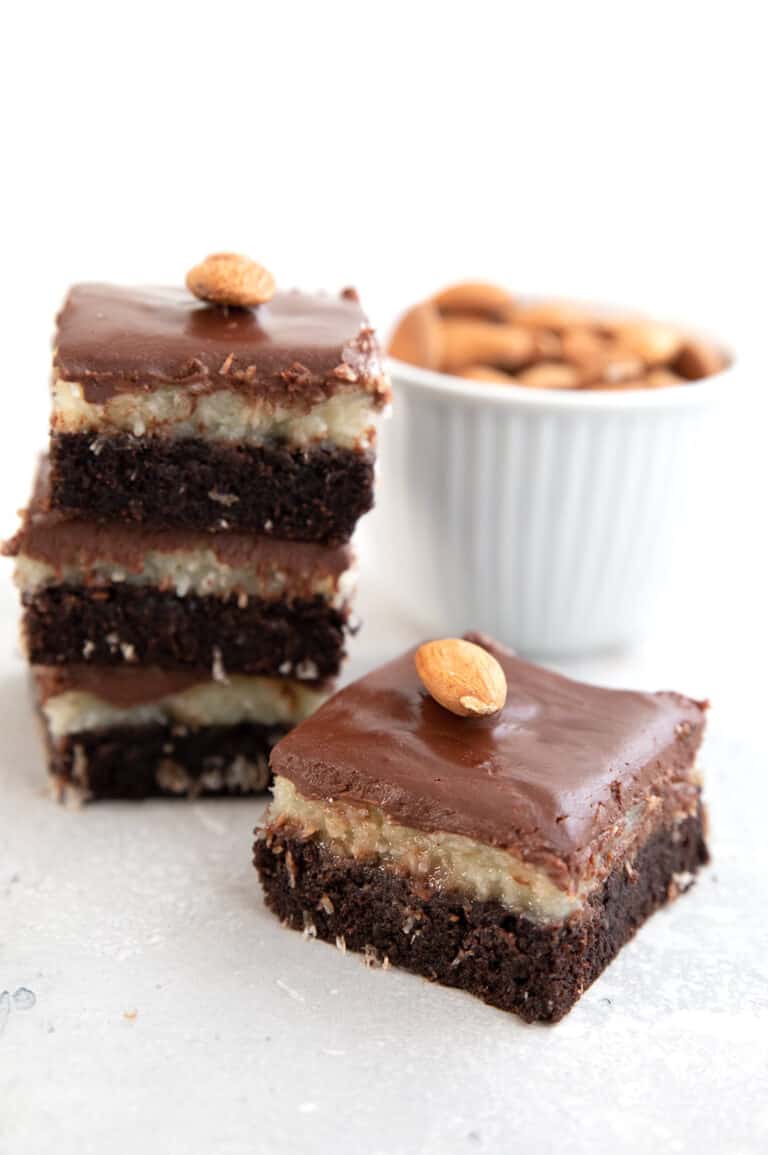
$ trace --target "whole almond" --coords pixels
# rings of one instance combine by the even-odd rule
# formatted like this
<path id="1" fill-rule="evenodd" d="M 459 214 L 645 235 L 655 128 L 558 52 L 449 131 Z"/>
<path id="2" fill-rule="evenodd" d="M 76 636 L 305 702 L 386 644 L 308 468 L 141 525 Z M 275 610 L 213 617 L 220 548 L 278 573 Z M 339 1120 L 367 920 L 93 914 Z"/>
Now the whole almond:
<path id="1" fill-rule="evenodd" d="M 562 354 L 563 342 L 561 335 L 552 330 L 541 328 L 531 328 L 530 332 L 534 343 L 534 361 L 552 361 L 565 359 Z"/>
<path id="2" fill-rule="evenodd" d="M 563 360 L 574 365 L 589 377 L 598 373 L 605 359 L 607 351 L 606 341 L 598 333 L 591 329 L 580 327 L 574 327 L 563 332 L 561 338 L 561 356 Z"/>
<path id="3" fill-rule="evenodd" d="M 541 362 L 520 372 L 517 376 L 518 383 L 529 387 L 554 389 L 577 388 L 581 382 L 580 372 L 574 366 L 556 362 Z"/>
<path id="4" fill-rule="evenodd" d="M 443 345 L 441 367 L 446 372 L 453 373 L 474 364 L 485 364 L 500 368 L 513 370 L 530 361 L 535 354 L 535 344 L 533 336 L 530 332 L 517 326 L 474 320 L 449 318 L 444 321 L 442 327 Z"/>
<path id="5" fill-rule="evenodd" d="M 461 282 L 444 289 L 433 296 L 432 301 L 443 316 L 459 316 L 479 318 L 500 322 L 510 319 L 514 311 L 515 303 L 513 296 L 505 289 L 493 284 L 484 282 Z"/>
<path id="6" fill-rule="evenodd" d="M 600 374 L 600 380 L 609 385 L 622 385 L 629 382 L 634 383 L 643 376 L 647 368 L 643 361 L 620 347 L 613 347 L 606 355 Z"/>
<path id="7" fill-rule="evenodd" d="M 231 253 L 216 253 L 209 256 L 187 274 L 186 283 L 190 291 L 201 300 L 220 305 L 236 307 L 253 307 L 271 300 L 275 292 L 275 280 L 271 273 L 262 266 L 244 256 Z"/>
<path id="8" fill-rule="evenodd" d="M 671 368 L 681 376 L 689 380 L 696 380 L 713 375 L 725 368 L 727 362 L 720 350 L 710 343 L 696 339 L 689 339 L 683 344 L 672 364 Z"/>
<path id="9" fill-rule="evenodd" d="M 602 320 L 595 312 L 575 303 L 554 300 L 535 302 L 520 307 L 515 318 L 518 322 L 526 326 L 549 329 L 559 332 L 573 327 L 594 328 L 602 328 Z"/>
<path id="10" fill-rule="evenodd" d="M 681 349 L 682 339 L 680 332 L 671 326 L 653 321 L 641 320 L 622 324 L 617 329 L 616 336 L 621 345 L 649 365 L 660 365 L 672 361 Z"/>
<path id="11" fill-rule="evenodd" d="M 506 701 L 507 685 L 504 671 L 494 656 L 482 647 L 460 638 L 447 638 L 422 644 L 415 653 L 415 663 L 418 675 L 430 695 L 443 707 L 456 715 L 464 717 L 481 717 L 493 714 L 502 709 Z"/>
<path id="12" fill-rule="evenodd" d="M 389 342 L 388 352 L 394 358 L 427 369 L 437 369 L 440 365 L 442 350 L 441 319 L 436 307 L 428 301 L 411 308 L 401 317 Z"/>
<path id="13" fill-rule="evenodd" d="M 484 365 L 472 365 L 458 371 L 457 375 L 463 378 L 480 382 L 485 382 L 503 384 L 514 384 L 516 380 L 514 376 L 492 366 Z"/>

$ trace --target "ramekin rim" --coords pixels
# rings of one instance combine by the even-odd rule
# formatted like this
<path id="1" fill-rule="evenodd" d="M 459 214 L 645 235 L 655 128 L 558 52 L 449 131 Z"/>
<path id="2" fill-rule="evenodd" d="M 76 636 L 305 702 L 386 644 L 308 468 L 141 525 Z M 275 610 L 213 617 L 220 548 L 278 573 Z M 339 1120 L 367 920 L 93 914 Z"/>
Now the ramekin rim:
<path id="1" fill-rule="evenodd" d="M 520 385 L 477 381 L 418 367 L 391 357 L 386 358 L 388 371 L 395 382 L 403 381 L 427 392 L 448 397 L 494 403 L 502 407 L 526 407 L 581 411 L 598 410 L 648 410 L 704 405 L 719 399 L 718 395 L 734 376 L 739 362 L 731 352 L 731 361 L 723 370 L 706 378 L 678 385 L 669 385 L 652 389 L 632 388 L 610 390 L 533 388 Z"/>

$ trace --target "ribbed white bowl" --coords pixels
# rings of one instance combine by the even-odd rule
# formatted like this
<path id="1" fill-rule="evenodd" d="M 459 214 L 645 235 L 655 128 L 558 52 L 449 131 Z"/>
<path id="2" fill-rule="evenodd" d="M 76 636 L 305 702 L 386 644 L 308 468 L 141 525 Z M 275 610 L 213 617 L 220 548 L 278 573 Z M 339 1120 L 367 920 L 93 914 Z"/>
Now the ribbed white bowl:
<path id="1" fill-rule="evenodd" d="M 369 543 L 379 572 L 403 604 L 436 632 L 453 635 L 467 628 L 481 629 L 528 654 L 583 653 L 626 644 L 642 635 L 658 591 L 665 580 L 691 493 L 692 459 L 697 453 L 703 421 L 730 388 L 733 368 L 700 383 L 644 391 L 564 392 L 465 381 L 393 361 L 390 365 L 395 390 L 392 420 L 382 429 L 375 538 Z"/>

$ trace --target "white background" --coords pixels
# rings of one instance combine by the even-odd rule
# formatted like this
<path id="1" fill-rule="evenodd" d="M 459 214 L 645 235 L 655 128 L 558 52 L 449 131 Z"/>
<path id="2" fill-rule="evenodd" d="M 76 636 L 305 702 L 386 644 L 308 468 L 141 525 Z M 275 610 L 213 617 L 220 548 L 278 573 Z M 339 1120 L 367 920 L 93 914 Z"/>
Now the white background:
<path id="1" fill-rule="evenodd" d="M 430 3 L 101 4 L 16 4 L 3 21 L 0 78 L 3 142 L 0 290 L 4 401 L 0 426 L 0 516 L 9 530 L 46 432 L 48 358 L 52 316 L 67 285 L 77 279 L 179 282 L 189 266 L 210 250 L 234 248 L 264 261 L 283 284 L 333 288 L 356 283 L 374 320 L 385 329 L 399 308 L 445 282 L 468 274 L 496 278 L 521 291 L 552 292 L 636 305 L 717 331 L 743 354 L 748 385 L 726 414 L 701 503 L 699 542 L 642 651 L 621 661 L 583 664 L 591 676 L 676 686 L 714 699 L 721 752 L 735 740 L 760 749 L 765 651 L 766 316 L 766 71 L 762 5 L 755 3 Z M 15 1070 L 0 1116 L 17 1120 L 9 1153 L 51 1150 L 56 1129 L 61 1153 L 98 1135 L 115 1151 L 133 1150 L 125 1134 L 89 1126 L 81 1088 L 78 1121 L 67 1124 L 50 1086 L 69 1069 L 98 1080 L 99 1065 L 88 1067 L 89 1022 L 59 1036 L 56 1064 L 44 1064 L 45 1030 L 18 1014 L 0 1044 L 0 1078 Z M 229 1120 L 226 1145 L 213 1125 L 203 1146 L 184 1133 L 185 1099 L 140 1086 L 150 1059 L 135 1040 L 130 1044 L 134 1089 L 120 1111 L 119 1075 L 93 1089 L 127 1128 L 144 1117 L 144 1149 L 241 1152 L 267 1116 L 272 1137 L 279 1135 L 274 1113 L 286 1107 L 287 1052 L 302 1041 L 301 1026 L 288 1017 L 280 1080 L 267 1078 Z M 344 1133 L 360 1144 L 368 1120 L 372 1151 L 482 1150 L 483 1135 L 503 1144 L 504 1077 L 484 1083 L 476 1068 L 482 1054 L 499 1063 L 502 1051 L 474 1052 L 470 1027 L 457 1031 L 485 1110 L 483 1125 L 452 1120 L 441 1130 L 440 1101 L 425 1093 L 420 1114 L 408 1094 L 388 1098 L 387 1140 L 376 1146 L 375 1086 L 342 1133 L 327 1116 L 318 1124 L 316 1149 L 343 1149 Z M 708 1084 L 725 1124 L 739 1125 L 732 1142 L 712 1138 L 712 1151 L 763 1151 L 766 1118 L 751 1110 L 756 1091 L 746 1074 L 739 1082 Z M 688 1052 L 678 1032 L 660 1060 L 692 1065 L 682 1096 L 691 1111 L 702 1054 L 722 1032 L 729 1063 L 755 1064 L 750 1036 L 720 991 L 721 1024 Z M 596 1035 L 572 1038 L 567 1067 L 558 1066 L 557 1043 L 546 1043 L 556 1096 L 601 1046 L 597 1001 L 585 1023 Z M 2 711 L 17 797 L 23 797 L 32 746 L 8 733 L 24 702 L 16 663 Z M 643 1151 L 642 1104 L 631 1098 L 609 1128 L 615 1151 Z M 231 1050 L 211 1054 L 212 1113 L 224 1111 L 228 1071 L 240 1069 L 241 1026 Z M 0 987 L 18 982 L 16 952 L 0 920 Z M 369 648 L 395 637 L 369 595 Z M 692 1132 L 678 1118 L 652 1140 L 683 1151 Z M 502 1055 L 510 1085 L 522 1077 L 507 1035 Z M 449 1055 L 454 1086 L 462 1084 L 455 1053 L 434 1045 L 429 1067 Z M 429 992 L 429 1015 L 450 1017 L 455 1003 Z M 423 1055 L 409 1050 L 413 1080 L 429 1081 Z M 12 594 L 3 588 L 4 635 L 11 646 Z M 72 973 L 49 997 L 82 997 Z M 36 827 L 54 841 L 62 836 L 54 811 Z M 556 1149 L 546 1123 L 528 1151 Z M 395 1046 L 377 1018 L 369 1047 Z M 38 1115 L 27 1082 L 45 1070 Z M 149 859 L 154 853 L 145 810 L 138 831 Z M 46 949 L 79 940 L 57 925 Z M 573 1133 L 558 1132 L 558 1151 L 581 1150 Z M 172 1058 L 183 1071 L 185 1033 L 178 1029 Z M 111 1020 L 105 1003 L 91 1025 L 99 1036 Z M 42 924 L 40 910 L 26 927 L 25 950 Z M 758 764 L 741 754 L 744 789 Z M 85 872 L 74 900 L 76 905 L 89 906 Z M 224 998 L 223 1033 L 239 1003 Z M 321 1030 L 323 1001 L 316 995 L 312 1019 Z M 646 1071 L 642 1085 L 651 1098 L 661 1093 Z M 642 1054 L 644 1032 L 637 1026 L 630 1045 Z M 189 1067 L 198 1080 L 205 1068 L 197 1052 Z M 34 870 L 46 848 L 38 842 L 29 859 Z M 613 1033 L 617 1065 L 627 1039 Z M 368 1050 L 355 1059 L 376 1077 Z M 163 1089 L 163 1066 L 154 1062 L 152 1078 Z M 419 999 L 422 987 L 409 985 L 401 997 Z M 123 815 L 120 836 L 130 845 L 130 825 Z M 585 1102 L 598 1111 L 599 1088 Z M 183 999 L 175 1014 L 194 1016 Z"/>
<path id="2" fill-rule="evenodd" d="M 5 526 L 24 497 L 34 451 L 46 438 L 49 343 L 53 315 L 68 284 L 78 279 L 178 283 L 190 265 L 211 250 L 234 248 L 264 261 L 283 284 L 333 288 L 353 282 L 381 330 L 410 301 L 463 274 L 495 277 L 524 292 L 555 292 L 632 305 L 709 328 L 734 342 L 748 362 L 750 391 L 727 414 L 699 511 L 702 526 L 651 647 L 669 649 L 668 680 L 679 677 L 677 656 L 695 651 L 694 672 L 710 657 L 717 684 L 693 685 L 691 691 L 730 694 L 734 674 L 766 635 L 763 495 L 766 483 L 765 425 L 768 403 L 765 362 L 768 172 L 765 157 L 766 76 L 762 8 L 757 2 L 455 3 L 139 3 L 126 7 L 101 2 L 15 6 L 6 23 L 1 81 L 6 134 L 0 301 L 7 410 L 0 426 L 0 515 Z"/>

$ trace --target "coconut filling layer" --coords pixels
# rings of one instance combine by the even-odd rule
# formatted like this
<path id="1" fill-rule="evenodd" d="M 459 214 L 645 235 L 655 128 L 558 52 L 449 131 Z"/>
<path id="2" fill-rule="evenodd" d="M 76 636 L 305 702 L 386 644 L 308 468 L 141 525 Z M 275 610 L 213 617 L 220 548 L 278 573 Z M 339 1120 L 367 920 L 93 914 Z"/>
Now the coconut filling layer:
<path id="1" fill-rule="evenodd" d="M 342 858 L 379 862 L 385 868 L 422 880 L 437 891 L 458 891 L 477 901 L 497 900 L 516 913 L 523 913 L 539 925 L 560 922 L 583 906 L 591 893 L 601 884 L 620 853 L 632 848 L 646 826 L 646 807 L 641 804 L 627 811 L 618 847 L 615 842 L 609 859 L 597 860 L 592 875 L 567 892 L 558 887 L 544 870 L 525 862 L 510 851 L 482 843 L 465 836 L 441 831 L 428 833 L 393 822 L 378 806 L 316 801 L 303 796 L 287 778 L 276 776 L 273 788 L 274 799 L 269 806 L 267 832 L 279 834 L 284 827 L 302 838 L 313 838 Z M 687 814 L 680 814 L 675 820 L 683 821 Z"/>
<path id="2" fill-rule="evenodd" d="M 198 438 L 250 445 L 259 445 L 274 439 L 300 447 L 326 442 L 348 449 L 366 449 L 373 443 L 376 411 L 369 393 L 345 390 L 325 399 L 307 411 L 302 408 L 278 405 L 232 390 L 195 393 L 194 386 L 174 387 L 137 386 L 136 392 L 120 392 L 101 403 L 87 402 L 82 384 L 58 379 L 52 384 L 53 428 L 56 433 L 92 432 L 103 435 L 120 432 L 140 437 L 149 434 L 175 439 Z M 98 453 L 98 441 L 91 447 Z"/>
<path id="3" fill-rule="evenodd" d="M 107 557 L 90 561 L 87 566 L 75 561 L 57 567 L 23 554 L 18 557 L 15 566 L 15 581 L 22 593 L 32 593 L 52 585 L 80 586 L 122 584 L 130 586 L 151 587 L 183 597 L 188 594 L 203 596 L 251 596 L 266 600 L 322 597 L 335 609 L 342 609 L 354 593 L 357 577 L 356 567 L 339 574 L 291 574 L 277 567 L 261 569 L 233 567 L 221 562 L 212 549 L 172 552 L 149 551 L 143 556 L 141 570 L 130 569 Z"/>
<path id="4" fill-rule="evenodd" d="M 71 689 L 51 697 L 42 706 L 51 737 L 58 738 L 81 732 L 119 726 L 140 726 L 152 724 L 181 725 L 197 728 L 208 726 L 232 726 L 247 722 L 265 725 L 294 725 L 308 717 L 328 696 L 328 691 L 286 680 L 235 675 L 225 683 L 204 682 L 177 693 L 149 702 L 123 707 L 115 705 L 89 692 Z"/>

